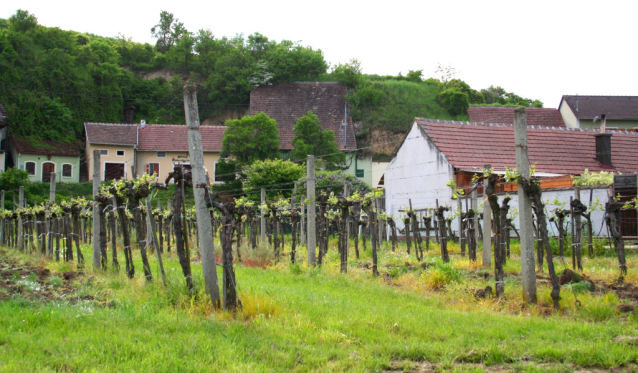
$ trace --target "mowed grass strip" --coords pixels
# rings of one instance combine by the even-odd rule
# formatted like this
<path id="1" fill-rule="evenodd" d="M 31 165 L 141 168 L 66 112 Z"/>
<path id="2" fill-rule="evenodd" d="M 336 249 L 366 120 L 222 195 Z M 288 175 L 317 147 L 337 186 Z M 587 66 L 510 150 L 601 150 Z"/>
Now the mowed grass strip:
<path id="1" fill-rule="evenodd" d="M 0 304 L 0 371 L 156 371 L 160 372 L 239 371 L 372 371 L 386 368 L 396 361 L 418 362 L 427 361 L 450 366 L 462 363 L 481 363 L 485 365 L 518 364 L 522 362 L 573 364 L 583 367 L 633 367 L 638 358 L 638 350 L 631 339 L 616 339 L 621 336 L 638 337 L 636 318 L 624 319 L 614 318 L 604 322 L 588 322 L 560 316 L 539 317 L 446 309 L 435 294 L 424 294 L 389 285 L 354 267 L 348 275 L 340 275 L 332 264 L 323 269 L 309 269 L 304 266 L 290 266 L 284 257 L 281 264 L 267 268 L 236 266 L 237 278 L 244 311 L 236 316 L 220 313 L 210 314 L 205 301 L 194 299 L 181 299 L 183 280 L 176 257 L 165 255 L 170 286 L 166 290 L 157 277 L 151 285 L 142 279 L 128 280 L 121 274 L 92 275 L 90 270 L 74 282 L 79 294 L 94 293 L 113 302 L 115 307 L 105 307 L 91 301 L 36 303 L 15 297 Z M 71 264 L 45 263 L 54 273 L 71 269 Z M 202 286 L 200 264 L 192 263 L 199 290 Z M 85 257 L 92 257 L 87 247 Z M 137 269 L 142 265 L 136 257 Z"/>

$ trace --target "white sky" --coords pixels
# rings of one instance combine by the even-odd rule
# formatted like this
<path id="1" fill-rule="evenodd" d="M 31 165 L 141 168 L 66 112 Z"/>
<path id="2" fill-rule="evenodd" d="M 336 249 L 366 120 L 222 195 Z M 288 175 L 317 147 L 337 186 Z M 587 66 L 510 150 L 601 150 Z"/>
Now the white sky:
<path id="1" fill-rule="evenodd" d="M 34 13 L 42 25 L 116 37 L 120 32 L 135 41 L 154 43 L 149 29 L 158 22 L 160 11 L 166 10 L 174 14 L 192 32 L 205 28 L 211 29 L 216 36 L 248 35 L 257 32 L 277 41 L 288 39 L 322 50 L 327 61 L 334 64 L 356 58 L 361 61 L 364 73 L 384 75 L 423 69 L 426 77 L 431 76 L 439 62 L 452 65 L 460 72 L 458 77 L 477 90 L 496 84 L 521 96 L 543 101 L 546 107 L 557 107 L 563 94 L 598 95 L 638 95 L 636 24 L 638 1 L 509 1 L 424 1 L 358 2 L 329 0 L 320 2 L 284 1 L 207 1 L 185 2 L 160 0 L 149 2 L 111 0 L 103 3 L 65 0 L 54 1 L 23 0 L 4 4 L 0 12 L 0 18 L 8 18 L 19 8 Z"/>

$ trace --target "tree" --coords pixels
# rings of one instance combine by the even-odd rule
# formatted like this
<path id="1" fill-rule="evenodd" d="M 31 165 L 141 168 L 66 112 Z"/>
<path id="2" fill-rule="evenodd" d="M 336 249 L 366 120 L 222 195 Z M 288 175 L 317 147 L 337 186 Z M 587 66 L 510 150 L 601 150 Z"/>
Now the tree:
<path id="1" fill-rule="evenodd" d="M 260 113 L 255 115 L 227 121 L 226 124 L 227 128 L 222 142 L 222 154 L 231 155 L 240 167 L 246 166 L 256 160 L 273 159 L 279 157 L 279 134 L 276 121 L 270 118 L 264 113 Z"/>
<path id="2" fill-rule="evenodd" d="M 180 39 L 185 35 L 190 34 L 185 28 L 183 23 L 178 21 L 180 20 L 176 18 L 175 19 L 173 14 L 166 11 L 161 11 L 160 16 L 160 22 L 151 28 L 151 32 L 152 36 L 158 39 L 156 44 L 157 50 L 163 53 L 169 50 L 172 46 L 177 44 Z"/>
<path id="3" fill-rule="evenodd" d="M 309 111 L 307 115 L 299 118 L 294 128 L 294 137 L 292 141 L 294 148 L 292 155 L 294 159 L 301 160 L 305 160 L 309 154 L 316 157 L 320 157 L 327 162 L 329 168 L 334 169 L 345 162 L 345 155 L 339 148 L 333 130 L 324 130 L 319 121 L 318 117 Z"/>
<path id="4" fill-rule="evenodd" d="M 272 188 L 266 188 L 267 199 L 273 200 L 277 197 L 289 198 L 293 194 L 292 187 L 295 182 L 304 176 L 306 171 L 304 167 L 288 160 L 275 159 L 259 160 L 243 168 L 244 177 L 243 184 L 243 190 L 251 199 L 260 200 L 260 191 L 262 187 L 273 186 Z"/>
<path id="5" fill-rule="evenodd" d="M 343 64 L 339 64 L 335 67 L 331 73 L 332 77 L 341 82 L 345 84 L 350 88 L 355 88 L 361 83 L 362 77 L 361 62 L 356 59 L 352 59 L 347 63 Z"/>
<path id="6" fill-rule="evenodd" d="M 469 107 L 469 98 L 467 94 L 456 88 L 447 88 L 442 91 L 437 97 L 437 99 L 443 107 L 443 108 L 447 110 L 449 114 L 454 116 L 463 115 L 467 115 Z"/>
<path id="7" fill-rule="evenodd" d="M 25 10 L 19 9 L 16 13 L 9 18 L 9 24 L 12 29 L 19 32 L 25 32 L 35 28 L 37 25 L 37 18 L 32 14 Z"/>

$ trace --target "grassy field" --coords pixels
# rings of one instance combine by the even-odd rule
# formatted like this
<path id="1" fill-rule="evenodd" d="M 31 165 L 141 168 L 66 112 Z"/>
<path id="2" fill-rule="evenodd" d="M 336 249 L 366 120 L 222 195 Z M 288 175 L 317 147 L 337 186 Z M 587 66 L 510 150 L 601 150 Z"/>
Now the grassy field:
<path id="1" fill-rule="evenodd" d="M 452 264 L 441 263 L 436 250 L 427 251 L 423 265 L 406 254 L 403 243 L 394 254 L 386 245 L 380 256 L 381 278 L 371 277 L 369 248 L 359 260 L 352 260 L 348 274 L 339 274 L 339 256 L 332 248 L 323 268 L 308 268 L 304 262 L 292 266 L 285 256 L 276 264 L 269 249 L 241 249 L 244 261 L 265 266 L 236 266 L 237 284 L 243 308 L 236 315 L 214 311 L 203 296 L 201 267 L 195 249 L 192 262 L 198 293 L 192 298 L 186 291 L 175 253 L 164 253 L 169 285 L 163 286 L 158 278 L 157 261 L 152 258 L 153 283 L 146 283 L 141 277 L 141 261 L 136 257 L 137 278 L 129 280 L 121 273 L 96 273 L 89 267 L 79 274 L 74 263 L 57 263 L 17 253 L 12 249 L 0 249 L 0 372 L 51 371 L 81 372 L 142 371 L 172 372 L 379 371 L 608 371 L 638 371 L 638 318 L 635 313 L 620 313 L 615 306 L 632 302 L 610 289 L 618 275 L 614 257 L 585 258 L 585 273 L 596 285 L 596 292 L 580 291 L 567 284 L 561 290 L 563 312 L 553 313 L 546 273 L 539 274 L 539 304 L 528 306 L 522 303 L 518 278 L 520 267 L 515 256 L 506 264 L 506 295 L 503 299 L 475 297 L 473 291 L 493 284 L 492 270 L 472 263 L 458 254 L 458 246 L 452 245 Z M 636 255 L 630 255 L 627 283 L 637 285 Z M 83 249 L 86 258 L 91 258 L 90 246 Z M 557 260 L 560 271 L 565 266 Z"/>

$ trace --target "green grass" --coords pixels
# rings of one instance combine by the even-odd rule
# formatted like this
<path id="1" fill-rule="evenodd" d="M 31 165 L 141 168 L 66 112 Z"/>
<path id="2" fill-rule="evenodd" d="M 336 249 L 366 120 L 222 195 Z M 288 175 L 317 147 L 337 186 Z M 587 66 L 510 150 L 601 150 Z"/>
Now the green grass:
<path id="1" fill-rule="evenodd" d="M 458 246 L 452 245 L 452 264 L 441 264 L 435 248 L 426 254 L 425 261 L 435 263 L 427 269 L 420 268 L 413 255 L 408 256 L 403 245 L 393 254 L 385 244 L 380 257 L 382 275 L 394 269 L 386 269 L 385 264 L 403 265 L 390 285 L 382 278 L 373 278 L 363 264 L 370 262 L 370 249 L 363 251 L 361 260 L 351 260 L 348 275 L 338 274 L 339 256 L 332 247 L 323 268 L 307 268 L 304 250 L 297 253 L 302 262 L 292 267 L 284 256 L 280 263 L 267 268 L 236 266 L 238 287 L 244 310 L 235 316 L 220 312 L 210 313 L 210 304 L 200 299 L 192 299 L 185 293 L 180 267 L 173 253 L 164 256 L 170 286 L 164 288 L 158 280 L 157 262 L 152 255 L 151 266 L 156 279 L 149 285 L 141 278 L 141 262 L 136 255 L 137 278 L 129 281 L 123 274 L 93 274 L 91 270 L 74 282 L 79 295 L 94 294 L 100 302 L 65 302 L 35 303 L 16 298 L 0 303 L 0 371 L 119 371 L 198 372 L 203 371 L 236 372 L 297 371 L 373 371 L 399 366 L 408 370 L 424 361 L 435 363 L 442 368 L 479 371 L 493 365 L 532 371 L 569 370 L 572 364 L 582 367 L 637 367 L 638 350 L 628 342 L 613 342 L 619 336 L 638 336 L 638 318 L 617 316 L 614 307 L 619 301 L 614 295 L 579 295 L 585 311 L 570 311 L 560 315 L 538 316 L 531 308 L 513 311 L 494 299 L 477 301 L 464 294 L 464 288 L 484 286 L 491 281 L 472 277 L 475 270 L 485 271 L 458 256 Z M 589 275 L 602 278 L 612 278 L 613 259 L 603 258 L 584 261 Z M 508 302 L 518 305 L 520 289 L 515 279 L 508 278 L 505 289 Z M 436 290 L 428 287 L 427 277 L 438 271 L 449 280 L 445 288 Z M 59 277 L 70 265 L 40 261 Z M 193 262 L 197 293 L 201 295 L 203 286 L 200 264 Z M 540 308 L 551 303 L 547 287 L 539 284 Z M 568 311 L 573 296 L 563 288 L 563 304 Z M 506 273 L 520 271 L 520 265 L 511 260 L 506 267 Z M 635 281 L 636 269 L 631 268 L 628 280 Z M 99 306 L 105 300 L 114 303 L 114 307 Z M 86 246 L 84 256 L 91 259 L 91 250 Z"/>

